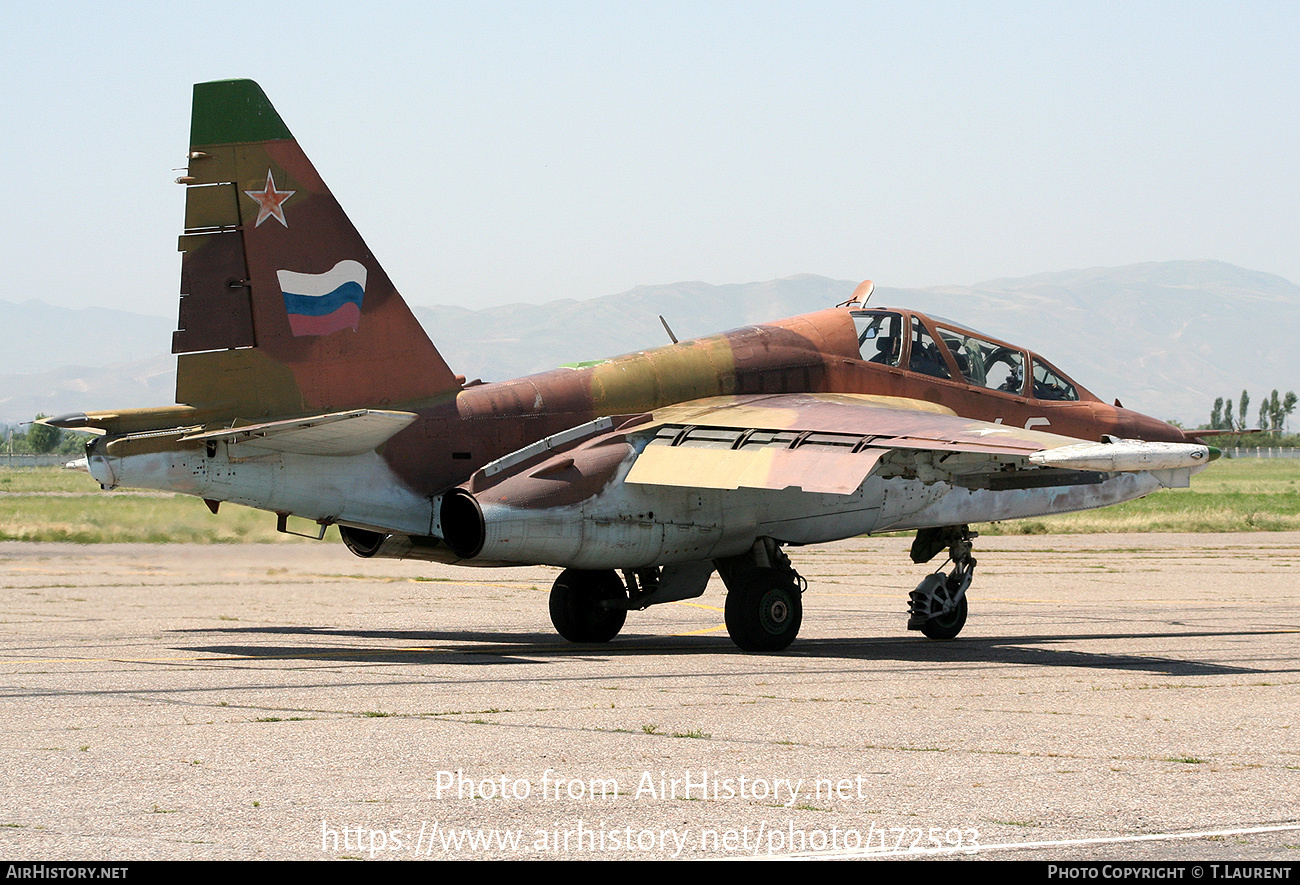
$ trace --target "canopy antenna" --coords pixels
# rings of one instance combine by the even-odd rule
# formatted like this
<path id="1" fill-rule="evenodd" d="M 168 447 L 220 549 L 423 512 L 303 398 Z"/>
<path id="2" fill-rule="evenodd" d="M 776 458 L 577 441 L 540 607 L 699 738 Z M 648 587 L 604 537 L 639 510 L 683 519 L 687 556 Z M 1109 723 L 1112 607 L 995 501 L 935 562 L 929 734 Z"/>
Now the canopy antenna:
<path id="1" fill-rule="evenodd" d="M 659 318 L 666 332 L 674 345 L 679 343 L 677 338 L 669 326 L 669 325 L 663 315 L 659 315 Z"/>

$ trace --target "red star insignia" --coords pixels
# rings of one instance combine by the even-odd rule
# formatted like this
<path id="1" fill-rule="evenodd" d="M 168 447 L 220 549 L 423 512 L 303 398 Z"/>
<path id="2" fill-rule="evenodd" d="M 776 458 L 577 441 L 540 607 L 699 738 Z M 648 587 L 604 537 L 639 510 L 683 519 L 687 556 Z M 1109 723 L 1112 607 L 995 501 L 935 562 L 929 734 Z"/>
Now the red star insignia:
<path id="1" fill-rule="evenodd" d="M 272 172 L 268 169 L 266 183 L 264 189 L 253 191 L 243 191 L 259 205 L 259 211 L 253 227 L 257 227 L 272 216 L 287 228 L 288 226 L 282 206 L 287 199 L 296 193 L 296 191 L 277 191 Z"/>

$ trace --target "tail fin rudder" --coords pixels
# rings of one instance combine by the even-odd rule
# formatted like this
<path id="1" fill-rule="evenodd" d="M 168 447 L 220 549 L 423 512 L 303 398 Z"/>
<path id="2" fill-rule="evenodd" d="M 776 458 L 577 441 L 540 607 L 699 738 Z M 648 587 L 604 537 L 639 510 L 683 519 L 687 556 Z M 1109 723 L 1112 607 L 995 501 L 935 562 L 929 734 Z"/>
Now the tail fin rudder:
<path id="1" fill-rule="evenodd" d="M 195 84 L 188 174 L 179 180 L 187 186 L 179 326 L 173 337 L 173 352 L 178 354 L 177 402 L 221 410 L 246 418 L 410 403 L 457 391 L 464 380 L 453 374 L 258 85 L 247 79 Z"/>

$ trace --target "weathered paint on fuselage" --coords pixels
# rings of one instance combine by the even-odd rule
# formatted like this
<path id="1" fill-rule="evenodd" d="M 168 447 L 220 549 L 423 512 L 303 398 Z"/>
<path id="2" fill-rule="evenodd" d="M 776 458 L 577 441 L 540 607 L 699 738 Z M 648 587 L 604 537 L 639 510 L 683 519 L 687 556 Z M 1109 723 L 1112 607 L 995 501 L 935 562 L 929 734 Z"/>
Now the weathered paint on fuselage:
<path id="1" fill-rule="evenodd" d="M 214 429 L 252 422 L 258 415 L 242 414 L 239 407 L 191 406 L 92 414 L 88 422 L 109 432 L 94 445 L 120 465 L 110 484 L 165 489 L 305 516 L 422 533 L 433 520 L 433 497 L 465 483 L 483 466 L 537 441 L 601 417 L 641 415 L 681 403 L 713 397 L 754 394 L 825 393 L 869 394 L 925 401 L 967 418 L 1041 430 L 1084 440 L 1099 440 L 1105 435 L 1150 440 L 1182 441 L 1181 432 L 1163 422 L 1104 403 L 1080 386 L 1077 402 L 1045 401 L 866 361 L 859 354 L 852 311 L 837 308 L 622 356 L 579 368 L 561 368 L 509 381 L 474 385 L 428 400 L 384 405 L 417 413 L 419 418 L 381 447 L 358 474 L 369 478 L 340 495 L 329 477 L 313 482 L 325 465 L 339 466 L 337 459 L 307 461 L 287 454 L 240 458 L 238 447 L 209 453 L 198 443 L 178 443 L 178 427 Z M 598 490 L 572 476 L 572 495 L 585 496 Z M 381 494 L 384 481 L 397 487 Z M 392 514 L 406 506 L 401 520 Z"/>
<path id="2" fill-rule="evenodd" d="M 1079 401 L 1045 401 L 865 361 L 859 353 L 852 315 L 847 308 L 837 308 L 618 357 L 582 368 L 562 368 L 514 380 L 466 387 L 452 399 L 417 410 L 422 418 L 387 444 L 382 453 L 396 474 L 420 494 L 434 494 L 464 483 L 479 467 L 535 441 L 602 416 L 640 414 L 703 397 L 765 393 L 855 393 L 901 397 L 936 403 L 964 417 L 1021 427 L 1028 426 L 1083 440 L 1099 440 L 1105 435 L 1154 441 L 1183 441 L 1182 433 L 1164 422 L 1105 403 L 1081 387 Z"/>

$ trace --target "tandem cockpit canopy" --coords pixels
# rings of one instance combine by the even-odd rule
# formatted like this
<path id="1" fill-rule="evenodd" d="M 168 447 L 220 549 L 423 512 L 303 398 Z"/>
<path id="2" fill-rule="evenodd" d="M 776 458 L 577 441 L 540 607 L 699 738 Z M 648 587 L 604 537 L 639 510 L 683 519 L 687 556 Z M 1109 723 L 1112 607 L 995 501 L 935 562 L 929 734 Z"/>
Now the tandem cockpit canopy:
<path id="1" fill-rule="evenodd" d="M 1031 399 L 1053 401 L 1076 401 L 1092 397 L 1078 385 L 1037 354 L 947 321 L 910 311 L 882 309 L 853 311 L 861 360 L 932 377 L 963 381 L 972 387 Z"/>

